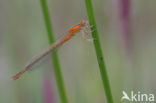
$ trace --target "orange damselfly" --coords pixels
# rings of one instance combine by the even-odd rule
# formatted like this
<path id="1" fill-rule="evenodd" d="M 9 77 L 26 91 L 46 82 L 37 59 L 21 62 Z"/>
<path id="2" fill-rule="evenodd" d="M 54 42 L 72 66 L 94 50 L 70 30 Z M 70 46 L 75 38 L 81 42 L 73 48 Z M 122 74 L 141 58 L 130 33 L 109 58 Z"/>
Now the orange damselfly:
<path id="1" fill-rule="evenodd" d="M 57 48 L 63 44 L 67 41 L 71 39 L 77 32 L 82 31 L 82 36 L 84 40 L 88 40 L 91 41 L 88 39 L 86 39 L 84 34 L 88 34 L 89 30 L 88 32 L 90 26 L 89 25 L 88 21 L 82 20 L 81 23 L 75 26 L 70 28 L 67 33 L 62 36 L 51 45 L 47 48 L 39 53 L 39 54 L 35 56 L 29 61 L 28 62 L 24 69 L 20 72 L 16 74 L 16 75 L 11 78 L 11 80 L 15 80 L 22 76 L 23 74 L 24 73 L 29 70 L 30 70 L 31 67 L 38 62 L 47 55 Z"/>

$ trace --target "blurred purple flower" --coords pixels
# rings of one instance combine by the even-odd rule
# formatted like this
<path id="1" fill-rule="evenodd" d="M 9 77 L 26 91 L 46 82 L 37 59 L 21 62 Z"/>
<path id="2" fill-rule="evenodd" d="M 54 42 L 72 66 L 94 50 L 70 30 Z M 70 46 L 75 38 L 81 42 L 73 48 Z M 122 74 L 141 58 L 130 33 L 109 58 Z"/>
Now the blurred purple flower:
<path id="1" fill-rule="evenodd" d="M 123 44 L 125 48 L 126 52 L 126 54 L 129 58 L 131 55 L 131 48 L 132 50 L 131 46 L 131 42 L 132 44 L 131 39 L 131 33 L 130 18 L 130 13 L 131 7 L 130 9 L 131 6 L 130 1 L 132 0 L 119 0 L 119 4 L 120 10 L 119 10 L 121 22 L 122 28 L 122 35 L 123 43 L 125 44 Z"/>
<path id="2" fill-rule="evenodd" d="M 44 103 L 55 103 L 54 99 L 53 90 L 52 89 L 51 80 L 48 76 L 44 76 L 43 85 L 43 91 L 44 99 Z"/>
<path id="3" fill-rule="evenodd" d="M 130 0 L 120 0 L 120 9 L 121 13 L 120 11 L 121 17 L 123 19 L 129 20 L 130 10 Z"/>

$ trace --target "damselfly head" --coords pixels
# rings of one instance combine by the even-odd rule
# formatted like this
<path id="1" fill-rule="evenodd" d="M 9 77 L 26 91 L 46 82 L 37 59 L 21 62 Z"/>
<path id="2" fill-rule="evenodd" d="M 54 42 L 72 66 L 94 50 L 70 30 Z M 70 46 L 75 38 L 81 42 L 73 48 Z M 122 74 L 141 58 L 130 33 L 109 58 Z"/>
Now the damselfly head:
<path id="1" fill-rule="evenodd" d="M 82 20 L 81 23 L 82 27 L 83 26 L 88 22 L 86 20 Z"/>

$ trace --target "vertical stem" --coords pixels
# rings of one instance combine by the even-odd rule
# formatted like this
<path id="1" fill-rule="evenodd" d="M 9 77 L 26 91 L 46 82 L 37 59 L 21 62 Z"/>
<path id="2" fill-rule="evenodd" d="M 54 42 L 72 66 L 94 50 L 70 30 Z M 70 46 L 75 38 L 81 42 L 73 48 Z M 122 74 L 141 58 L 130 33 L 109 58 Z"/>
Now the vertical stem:
<path id="1" fill-rule="evenodd" d="M 98 62 L 101 75 L 101 77 L 103 81 L 103 86 L 105 91 L 106 97 L 108 103 L 113 103 L 113 99 L 110 86 L 109 81 L 109 79 L 107 73 L 106 68 L 103 57 L 101 46 L 99 39 L 97 28 L 95 19 L 93 11 L 92 3 L 91 0 L 85 0 L 86 7 L 88 15 L 90 25 L 94 25 L 93 26 L 92 30 L 95 30 L 92 32 L 92 36 L 94 39 L 94 45 L 97 57 Z"/>
<path id="2" fill-rule="evenodd" d="M 56 76 L 56 80 L 59 92 L 60 98 L 62 103 L 68 103 L 67 100 L 66 93 L 64 88 L 64 84 L 63 80 L 60 66 L 58 58 L 56 51 L 54 51 L 52 56 L 54 67 L 55 72 Z M 54 41 L 53 32 L 51 22 L 49 13 L 47 4 L 46 0 L 40 0 L 41 5 L 44 18 L 46 28 L 48 33 L 47 32 L 48 36 L 49 42 L 51 45 Z"/>

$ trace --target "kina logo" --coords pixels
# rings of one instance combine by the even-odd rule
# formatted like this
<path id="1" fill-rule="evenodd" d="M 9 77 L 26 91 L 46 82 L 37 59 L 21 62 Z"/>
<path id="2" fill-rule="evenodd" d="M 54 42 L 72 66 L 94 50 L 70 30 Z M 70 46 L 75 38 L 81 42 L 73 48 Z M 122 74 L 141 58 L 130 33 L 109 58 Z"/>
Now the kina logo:
<path id="1" fill-rule="evenodd" d="M 155 99 L 154 98 L 154 94 L 150 94 L 142 93 L 139 91 L 135 93 L 136 92 L 132 91 L 131 90 L 130 95 L 127 95 L 129 94 L 124 91 L 122 91 L 122 94 L 121 101 L 127 101 L 125 100 L 130 101 L 134 102 L 132 101 L 137 102 L 143 102 L 150 103 L 154 103 Z"/>

